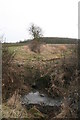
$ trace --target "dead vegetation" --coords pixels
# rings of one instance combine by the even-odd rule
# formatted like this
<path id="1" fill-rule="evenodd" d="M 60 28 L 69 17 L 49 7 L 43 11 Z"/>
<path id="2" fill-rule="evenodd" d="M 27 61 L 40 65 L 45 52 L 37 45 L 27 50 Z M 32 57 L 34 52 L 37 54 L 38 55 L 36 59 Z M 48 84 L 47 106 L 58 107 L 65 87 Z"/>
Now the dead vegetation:
<path id="1" fill-rule="evenodd" d="M 58 114 L 52 117 L 51 120 L 55 118 L 71 118 L 77 117 L 77 104 L 78 94 L 77 96 L 78 90 L 78 76 L 77 65 L 77 61 L 76 52 L 75 54 L 74 49 L 71 49 L 71 47 L 73 48 L 75 47 L 65 45 L 61 46 L 55 45 L 54 46 L 50 45 L 42 45 L 40 54 L 30 51 L 28 47 L 26 46 L 21 47 L 21 49 L 22 50 L 18 49 L 17 55 L 14 56 L 14 53 L 9 53 L 7 49 L 4 49 L 3 60 L 3 82 L 2 80 L 3 88 L 2 86 L 3 92 L 3 102 L 7 101 L 7 105 L 10 106 L 14 106 L 18 103 L 17 100 L 19 100 L 19 96 L 20 97 L 18 93 L 23 94 L 26 92 L 28 92 L 32 85 L 37 81 L 39 85 L 43 83 L 43 81 L 48 84 L 48 87 L 46 88 L 44 86 L 44 89 L 46 89 L 48 93 L 50 95 L 54 97 L 61 97 L 63 98 L 62 105 L 60 109 L 61 113 Z M 15 58 L 18 61 L 16 62 L 15 63 Z M 21 51 L 24 52 L 20 54 Z M 14 107 L 15 111 L 16 113 L 16 109 Z M 25 64 L 23 64 L 24 62 L 25 60 Z M 39 82 L 41 81 L 42 83 Z M 27 50 L 28 48 L 28 52 Z M 21 72 L 21 76 L 20 74 Z M 47 80 L 48 78 L 48 82 Z"/>
<path id="2" fill-rule="evenodd" d="M 52 79 L 52 86 L 51 88 L 53 92 L 54 94 L 54 92 L 63 97 L 63 100 L 61 108 L 61 113 L 60 113 L 56 116 L 53 118 L 77 118 L 78 116 L 77 112 L 78 110 L 78 77 L 77 62 L 77 58 L 73 56 L 74 57 L 70 57 L 66 59 L 65 60 L 65 61 L 61 67 L 60 66 L 60 70 L 61 69 L 59 73 L 59 68 L 57 68 L 56 69 L 57 71 L 51 76 L 53 76 Z M 73 58 L 74 60 L 72 63 Z M 55 74 L 56 72 L 56 76 Z M 52 118 L 51 120 L 53 120 Z"/>
<path id="3" fill-rule="evenodd" d="M 3 102 L 9 99 L 15 92 L 16 90 L 17 92 L 19 88 L 21 84 L 21 83 L 19 75 L 19 71 L 16 70 L 18 70 L 14 64 L 12 64 L 12 63 L 14 56 L 15 53 L 9 53 L 7 46 L 6 48 L 3 48 L 3 52 L 2 63 L 3 68 L 2 71 L 2 79 L 3 77 L 2 82 L 2 93 L 3 97 L 2 95 L 3 99 Z"/>
<path id="4" fill-rule="evenodd" d="M 23 117 L 27 117 L 27 113 L 25 109 L 22 106 L 20 102 L 20 97 L 19 92 L 21 88 L 22 80 L 21 82 L 21 77 L 19 72 L 19 68 L 12 63 L 13 59 L 15 55 L 14 51 L 13 53 L 9 53 L 8 48 L 6 47 L 4 48 L 3 46 L 3 51 L 2 66 L 3 66 L 2 73 L 2 79 L 3 77 L 2 82 L 2 114 L 3 118 L 16 118 Z"/>

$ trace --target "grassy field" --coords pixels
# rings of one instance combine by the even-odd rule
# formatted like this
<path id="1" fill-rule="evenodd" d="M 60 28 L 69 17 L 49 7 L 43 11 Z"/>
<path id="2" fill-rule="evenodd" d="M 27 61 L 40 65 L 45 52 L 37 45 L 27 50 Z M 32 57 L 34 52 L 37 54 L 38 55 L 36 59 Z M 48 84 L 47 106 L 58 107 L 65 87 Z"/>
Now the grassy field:
<path id="1" fill-rule="evenodd" d="M 40 55 L 39 53 L 35 53 L 29 50 L 29 49 L 28 45 L 17 46 L 13 46 L 9 47 L 11 46 L 8 47 L 10 52 L 14 52 L 15 53 L 15 57 L 14 60 L 21 62 L 25 62 L 27 60 L 31 61 L 36 60 L 36 61 L 39 60 L 48 60 L 58 58 L 66 57 L 70 55 L 73 51 L 75 51 L 76 46 L 74 45 L 60 44 L 45 44 L 47 45 L 43 45 L 41 46 Z"/>

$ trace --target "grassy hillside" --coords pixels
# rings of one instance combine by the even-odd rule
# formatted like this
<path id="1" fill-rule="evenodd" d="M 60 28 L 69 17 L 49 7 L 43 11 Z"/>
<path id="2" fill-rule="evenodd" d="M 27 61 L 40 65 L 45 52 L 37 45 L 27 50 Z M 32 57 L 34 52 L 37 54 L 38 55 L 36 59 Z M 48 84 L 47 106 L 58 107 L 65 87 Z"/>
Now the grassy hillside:
<path id="1" fill-rule="evenodd" d="M 42 43 L 42 41 L 48 44 L 75 44 L 77 41 L 77 39 L 68 38 L 64 38 L 54 37 L 43 37 L 40 39 Z"/>
<path id="2" fill-rule="evenodd" d="M 20 61 L 24 63 L 25 62 L 27 61 L 25 60 L 32 61 L 40 61 L 38 60 L 43 61 L 41 60 L 45 61 L 43 60 L 49 60 L 59 58 L 61 58 L 65 56 L 67 57 L 69 55 L 74 51 L 75 51 L 76 45 L 72 45 L 62 44 L 52 44 L 54 45 L 50 44 L 41 45 L 40 50 L 40 55 L 38 52 L 37 54 L 31 51 L 30 50 L 28 46 L 28 45 L 25 44 L 24 46 L 23 44 L 20 46 L 12 46 L 12 43 L 8 48 L 10 53 L 14 52 L 15 54 L 15 59 L 14 60 L 18 62 L 19 61 L 20 63 Z"/>
<path id="3" fill-rule="evenodd" d="M 41 37 L 39 40 L 40 42 L 46 44 L 44 43 L 49 44 L 76 44 L 77 43 L 77 39 L 70 38 L 66 38 L 52 37 Z M 9 46 L 24 46 L 25 44 L 29 44 L 31 40 L 30 39 L 28 40 L 21 41 L 18 43 L 19 42 L 15 43 L 5 43 L 5 47 L 6 45 Z"/>

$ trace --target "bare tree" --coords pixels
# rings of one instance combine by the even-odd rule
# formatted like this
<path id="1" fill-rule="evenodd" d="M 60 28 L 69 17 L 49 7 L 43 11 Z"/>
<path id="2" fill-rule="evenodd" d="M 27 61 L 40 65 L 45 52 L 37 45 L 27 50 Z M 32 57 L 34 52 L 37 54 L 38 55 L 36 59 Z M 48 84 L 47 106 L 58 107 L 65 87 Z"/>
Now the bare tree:
<path id="1" fill-rule="evenodd" d="M 30 45 L 29 46 L 31 50 L 31 51 L 35 52 L 40 53 L 40 40 L 39 42 L 40 38 L 40 37 L 44 36 L 42 34 L 42 29 L 39 27 L 33 24 L 32 24 L 29 29 L 29 32 L 30 34 L 33 38 L 33 40 L 32 40 Z"/>
<path id="2" fill-rule="evenodd" d="M 33 39 L 37 39 L 36 40 L 41 37 L 43 36 L 42 33 L 42 29 L 39 27 L 33 24 L 32 24 L 30 28 L 29 29 L 30 34 L 32 35 Z"/>

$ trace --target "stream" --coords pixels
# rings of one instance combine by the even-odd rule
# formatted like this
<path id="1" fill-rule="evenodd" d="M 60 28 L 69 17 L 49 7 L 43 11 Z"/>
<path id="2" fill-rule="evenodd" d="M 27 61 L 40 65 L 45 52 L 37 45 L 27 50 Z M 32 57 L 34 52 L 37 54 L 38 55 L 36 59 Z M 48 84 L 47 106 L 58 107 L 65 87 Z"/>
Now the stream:
<path id="1" fill-rule="evenodd" d="M 42 92 L 42 93 L 38 91 L 32 91 L 22 97 L 22 105 L 25 105 L 27 109 L 28 110 L 32 108 L 34 106 L 42 113 L 48 115 L 52 113 L 52 114 L 55 113 L 53 114 L 57 114 L 61 111 L 60 110 L 62 99 L 60 98 L 53 98 Z"/>
<path id="2" fill-rule="evenodd" d="M 33 91 L 29 93 L 28 94 L 23 96 L 22 99 L 22 104 L 29 105 L 30 104 L 34 104 L 32 105 L 37 104 L 38 104 L 42 106 L 60 106 L 61 104 L 61 99 L 59 98 L 54 98 L 50 97 L 46 94 L 42 94 L 38 91 L 33 92 Z"/>

